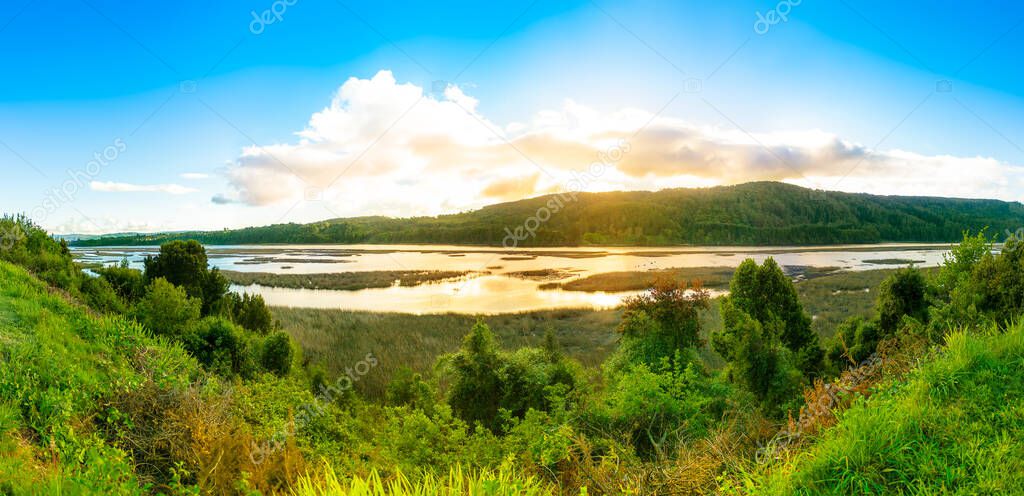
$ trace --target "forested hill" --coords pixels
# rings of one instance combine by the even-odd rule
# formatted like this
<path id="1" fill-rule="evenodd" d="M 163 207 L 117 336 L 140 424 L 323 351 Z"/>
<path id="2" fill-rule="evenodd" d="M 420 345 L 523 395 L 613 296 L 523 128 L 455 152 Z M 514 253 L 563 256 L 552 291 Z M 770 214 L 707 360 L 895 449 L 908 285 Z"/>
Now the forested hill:
<path id="1" fill-rule="evenodd" d="M 493 205 L 474 211 L 452 215 L 399 219 L 376 217 L 337 219 L 309 224 L 283 224 L 234 230 L 117 236 L 77 241 L 78 246 L 127 245 L 153 245 L 174 239 L 195 239 L 205 244 L 312 243 L 419 243 L 536 246 L 577 245 L 786 245 L 891 242 L 951 242 L 959 239 L 963 230 L 989 228 L 991 232 L 1015 231 L 1024 225 L 1024 205 L 1018 202 L 951 198 L 883 196 L 813 190 L 776 182 L 759 182 L 733 186 L 693 189 L 670 189 L 654 192 L 579 193 L 574 199 L 568 195 L 552 195 Z"/>

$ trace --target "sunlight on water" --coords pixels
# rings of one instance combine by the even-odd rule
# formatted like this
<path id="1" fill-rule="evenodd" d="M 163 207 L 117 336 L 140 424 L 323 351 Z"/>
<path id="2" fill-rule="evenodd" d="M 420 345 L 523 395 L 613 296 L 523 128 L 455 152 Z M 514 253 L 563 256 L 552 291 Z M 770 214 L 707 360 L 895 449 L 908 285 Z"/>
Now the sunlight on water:
<path id="1" fill-rule="evenodd" d="M 437 245 L 345 245 L 207 246 L 211 265 L 232 271 L 308 274 L 377 271 L 435 270 L 470 271 L 471 275 L 455 280 L 409 287 L 402 286 L 348 291 L 295 289 L 254 286 L 234 286 L 233 290 L 261 294 L 271 306 L 306 307 L 423 314 L 447 312 L 485 314 L 564 308 L 613 308 L 633 292 L 586 292 L 539 288 L 544 282 L 562 282 L 599 273 L 626 271 L 642 271 L 686 267 L 735 267 L 748 257 L 760 262 L 771 256 L 783 267 L 834 267 L 844 270 L 866 270 L 896 267 L 881 261 L 912 260 L 919 266 L 935 266 L 940 264 L 947 245 L 890 244 L 886 245 L 850 245 L 827 247 L 790 247 L 546 248 L 507 250 L 499 248 Z M 116 263 L 125 257 L 133 267 L 140 268 L 145 257 L 159 252 L 153 247 L 74 249 L 75 257 L 82 262 Z M 513 277 L 510 273 L 556 269 L 561 274 L 542 280 Z"/>

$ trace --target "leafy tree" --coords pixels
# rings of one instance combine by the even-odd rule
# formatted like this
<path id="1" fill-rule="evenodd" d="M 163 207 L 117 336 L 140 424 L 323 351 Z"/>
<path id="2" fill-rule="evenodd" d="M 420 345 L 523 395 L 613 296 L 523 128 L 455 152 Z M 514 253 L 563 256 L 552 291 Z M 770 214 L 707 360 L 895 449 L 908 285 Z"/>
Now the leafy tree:
<path id="1" fill-rule="evenodd" d="M 147 257 L 144 263 L 146 280 L 152 281 L 157 278 L 163 278 L 175 285 L 184 288 L 188 296 L 201 300 L 203 315 L 210 315 L 215 306 L 227 292 L 229 283 L 217 269 L 209 270 L 206 250 L 197 240 L 171 241 L 161 245 L 160 252 L 156 257 Z"/>
<path id="2" fill-rule="evenodd" d="M 200 317 L 201 302 L 197 299 L 189 297 L 183 288 L 179 288 L 162 278 L 156 278 L 149 286 L 146 293 L 135 307 L 134 312 L 137 320 L 148 328 L 152 333 L 173 337 L 181 337 L 189 324 Z"/>
<path id="3" fill-rule="evenodd" d="M 443 359 L 442 365 L 450 372 L 452 379 L 448 395 L 448 402 L 458 417 L 471 424 L 478 422 L 496 431 L 500 397 L 502 399 L 502 387 L 499 371 L 502 362 L 493 333 L 485 323 L 478 321 L 463 341 L 461 349 L 456 353 Z"/>
<path id="4" fill-rule="evenodd" d="M 274 327 L 274 322 L 273 317 L 262 296 L 258 295 L 252 295 L 247 293 L 240 296 L 234 293 L 229 293 L 232 319 L 235 323 L 246 329 L 262 334 L 268 334 Z"/>
<path id="5" fill-rule="evenodd" d="M 765 327 L 741 308 L 730 297 L 723 299 L 721 306 L 724 328 L 712 336 L 712 346 L 727 362 L 727 376 L 755 395 L 768 415 L 779 416 L 789 409 L 800 393 L 803 382 L 800 371 L 794 362 L 792 354 L 781 342 L 777 333 Z"/>
<path id="6" fill-rule="evenodd" d="M 701 337 L 700 311 L 709 307 L 709 293 L 699 287 L 691 287 L 677 284 L 671 281 L 659 281 L 648 291 L 626 300 L 622 319 L 618 328 L 621 338 L 618 349 L 605 365 L 606 372 L 613 376 L 633 366 L 644 364 L 652 370 L 659 371 L 663 364 L 671 362 L 679 351 L 694 349 L 703 345 Z"/>
<path id="7" fill-rule="evenodd" d="M 283 331 L 279 331 L 272 334 L 265 339 L 262 350 L 261 361 L 263 368 L 280 376 L 287 375 L 291 369 L 294 353 L 291 339 L 287 333 Z"/>
<path id="8" fill-rule="evenodd" d="M 961 243 L 952 245 L 948 254 L 943 254 L 943 263 L 937 278 L 937 284 L 940 295 L 944 296 L 948 300 L 951 293 L 957 286 L 968 282 L 974 269 L 986 255 L 991 255 L 993 248 L 993 243 L 986 237 L 986 230 L 982 229 L 976 234 L 972 236 L 969 231 L 963 231 Z"/>
<path id="9" fill-rule="evenodd" d="M 969 286 L 977 296 L 977 309 L 988 315 L 991 320 L 1003 325 L 1009 320 L 1018 318 L 1024 311 L 1024 242 L 1012 237 L 1003 246 L 999 254 L 986 253 L 978 262 L 971 275 Z"/>
<path id="10" fill-rule="evenodd" d="M 753 259 L 746 259 L 737 269 L 730 284 L 730 293 L 728 299 L 736 309 L 745 313 L 759 323 L 764 332 L 775 337 L 787 348 L 793 352 L 794 362 L 805 376 L 812 378 L 819 374 L 823 365 L 824 353 L 819 343 L 819 336 L 811 329 L 811 319 L 802 308 L 794 285 L 770 256 L 760 267 Z"/>

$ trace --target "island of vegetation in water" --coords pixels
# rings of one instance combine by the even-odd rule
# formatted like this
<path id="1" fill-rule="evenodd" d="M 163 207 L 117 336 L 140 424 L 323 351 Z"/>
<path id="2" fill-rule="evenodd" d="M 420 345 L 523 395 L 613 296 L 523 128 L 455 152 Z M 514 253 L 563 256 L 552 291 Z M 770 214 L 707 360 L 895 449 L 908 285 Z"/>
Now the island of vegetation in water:
<path id="1" fill-rule="evenodd" d="M 965 229 L 979 230 L 988 227 L 999 233 L 1024 225 L 1024 206 L 1017 202 L 950 198 L 885 196 L 814 190 L 782 183 L 759 182 L 731 186 L 691 189 L 668 189 L 656 192 L 623 192 L 556 194 L 489 206 L 470 212 L 432 217 L 401 218 L 367 217 L 336 219 L 308 224 L 286 224 L 219 231 L 121 235 L 77 240 L 73 243 L 81 246 L 156 245 L 173 240 L 195 239 L 207 245 L 279 243 L 398 244 L 406 243 L 469 244 L 501 246 L 666 245 L 792 245 L 897 242 L 954 242 Z M 544 215 L 552 200 L 565 203 L 556 215 Z M 547 219 L 534 223 L 529 219 Z"/>

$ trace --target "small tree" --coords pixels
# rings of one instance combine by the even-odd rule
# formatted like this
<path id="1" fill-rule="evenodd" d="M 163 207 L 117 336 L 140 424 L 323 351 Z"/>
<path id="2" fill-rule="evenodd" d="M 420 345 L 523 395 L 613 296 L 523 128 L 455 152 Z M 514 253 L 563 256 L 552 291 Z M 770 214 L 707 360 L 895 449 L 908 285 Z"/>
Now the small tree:
<path id="1" fill-rule="evenodd" d="M 262 334 L 268 334 L 274 327 L 273 317 L 262 296 L 258 295 L 252 295 L 247 293 L 239 297 L 233 297 L 232 310 L 233 321 L 244 328 Z"/>
<path id="2" fill-rule="evenodd" d="M 734 381 L 752 393 L 760 401 L 765 412 L 770 415 L 777 416 L 785 412 L 794 400 L 798 398 L 802 385 L 801 373 L 793 362 L 792 354 L 781 342 L 776 333 L 766 330 L 759 322 L 736 305 L 730 297 L 722 301 L 721 309 L 724 325 L 723 330 L 713 335 L 712 346 L 728 363 L 727 375 Z"/>
<path id="3" fill-rule="evenodd" d="M 261 361 L 263 368 L 279 376 L 287 375 L 291 369 L 294 353 L 293 347 L 289 335 L 282 331 L 278 331 L 267 337 L 263 344 Z"/>
<path id="4" fill-rule="evenodd" d="M 879 320 L 878 324 L 882 333 L 886 336 L 894 335 L 903 316 L 909 316 L 921 322 L 927 322 L 928 303 L 926 299 L 927 285 L 924 277 L 919 270 L 912 267 L 908 267 L 899 270 L 885 279 L 880 285 L 876 305 Z"/>
<path id="5" fill-rule="evenodd" d="M 184 347 L 201 363 L 209 370 L 225 377 L 231 377 L 237 375 L 248 377 L 253 371 L 253 356 L 249 341 L 243 330 L 224 318 L 216 317 L 207 317 L 192 324 L 183 340 Z"/>
<path id="6" fill-rule="evenodd" d="M 772 258 L 767 258 L 760 267 L 753 259 L 746 259 L 737 269 L 730 284 L 730 294 L 728 299 L 737 309 L 741 310 L 760 324 L 765 332 L 775 336 L 787 348 L 792 352 L 796 364 L 803 374 L 810 378 L 816 377 L 823 367 L 824 353 L 820 345 L 819 338 L 811 327 L 811 320 L 801 305 L 794 285 Z"/>
<path id="7" fill-rule="evenodd" d="M 709 293 L 701 288 L 678 284 L 671 281 L 658 281 L 650 290 L 626 300 L 622 319 L 618 327 L 621 338 L 619 346 L 614 355 L 606 362 L 605 369 L 611 378 L 630 368 L 643 364 L 657 373 L 665 366 L 670 366 L 680 351 L 685 355 L 703 345 L 701 334 L 700 311 L 709 307 Z"/>
<path id="8" fill-rule="evenodd" d="M 188 325 L 200 317 L 201 302 L 197 299 L 191 298 L 187 295 L 184 289 L 177 287 L 162 278 L 156 278 L 149 286 L 146 293 L 136 306 L 134 312 L 137 320 L 155 334 L 164 335 L 177 338 L 182 336 Z"/>
<path id="9" fill-rule="evenodd" d="M 187 241 L 173 241 L 163 244 L 158 255 L 154 257 L 147 257 L 145 261 L 145 277 L 149 282 L 160 277 L 175 285 L 182 287 L 190 297 L 199 299 L 202 303 L 202 315 L 210 315 L 217 304 L 227 292 L 229 285 L 226 279 L 217 269 L 209 270 L 206 250 L 200 243 L 194 240 Z"/>
<path id="10" fill-rule="evenodd" d="M 452 376 L 448 396 L 448 401 L 456 415 L 471 424 L 478 422 L 492 429 L 496 429 L 499 404 L 501 396 L 501 383 L 498 373 L 501 366 L 501 360 L 493 334 L 485 323 L 478 321 L 463 341 L 462 347 L 457 353 L 443 358 L 442 363 Z"/>

